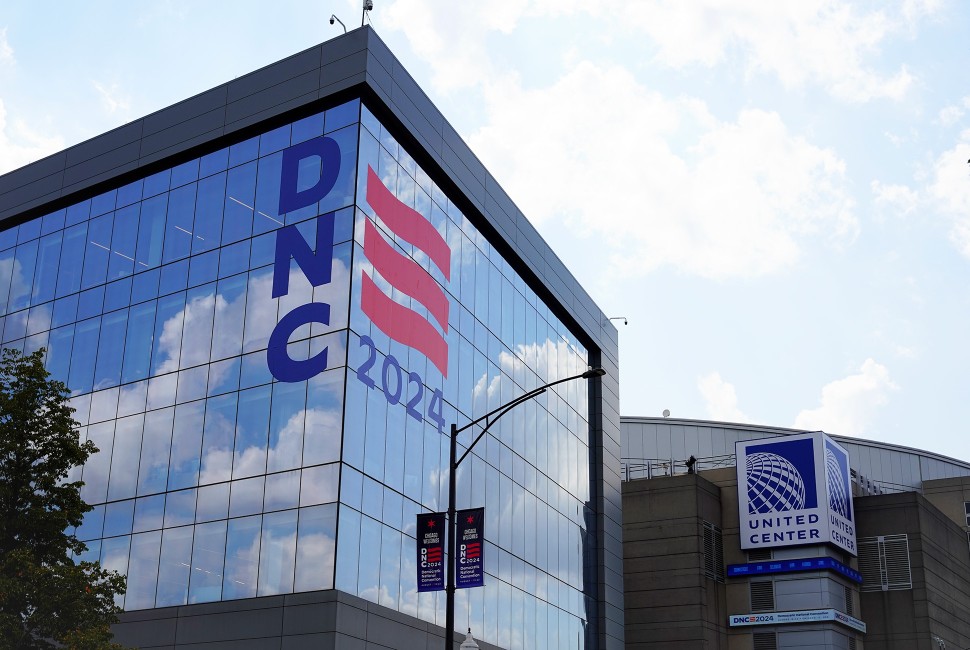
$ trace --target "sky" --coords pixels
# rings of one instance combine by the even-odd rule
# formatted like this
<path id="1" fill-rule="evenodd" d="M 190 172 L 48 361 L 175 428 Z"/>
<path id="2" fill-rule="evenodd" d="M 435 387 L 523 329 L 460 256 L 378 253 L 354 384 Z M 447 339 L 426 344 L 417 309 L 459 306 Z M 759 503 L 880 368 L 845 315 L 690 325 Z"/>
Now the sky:
<path id="1" fill-rule="evenodd" d="M 596 301 L 619 328 L 621 411 L 623 415 L 706 419 L 808 429 L 902 444 L 970 461 L 970 38 L 970 6 L 959 0 L 886 0 L 869 2 L 728 0 L 629 0 L 623 3 L 582 0 L 375 0 L 370 23 Z M 0 173 L 9 171 L 343 33 L 327 21 L 332 12 L 352 29 L 362 20 L 359 0 L 120 1 L 5 0 L 0 9 Z"/>

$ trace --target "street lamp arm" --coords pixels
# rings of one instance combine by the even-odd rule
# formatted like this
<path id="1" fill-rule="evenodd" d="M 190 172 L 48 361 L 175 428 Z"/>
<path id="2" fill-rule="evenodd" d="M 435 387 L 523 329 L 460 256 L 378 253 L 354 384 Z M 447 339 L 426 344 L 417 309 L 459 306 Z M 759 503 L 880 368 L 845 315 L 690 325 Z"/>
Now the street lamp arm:
<path id="1" fill-rule="evenodd" d="M 457 435 L 461 432 L 485 419 L 486 423 L 483 429 L 457 461 L 455 463 L 455 467 L 459 466 L 464 459 L 487 432 L 492 425 L 508 412 L 523 402 L 533 399 L 547 390 L 547 387 L 540 387 L 521 396 L 494 410 L 485 416 L 461 428 L 454 431 L 453 435 Z M 495 417 L 489 420 L 488 417 L 497 412 L 500 411 Z"/>
<path id="2" fill-rule="evenodd" d="M 458 434 L 478 424 L 484 420 L 487 421 L 495 414 L 501 412 L 498 416 L 486 424 L 486 428 L 496 421 L 512 407 L 536 397 L 544 392 L 549 388 L 562 383 L 582 378 L 588 379 L 605 375 L 607 373 L 601 368 L 594 368 L 588 370 L 583 373 L 557 380 L 536 388 L 518 397 L 511 401 L 496 408 L 491 411 L 459 428 L 456 428 L 453 433 Z"/>

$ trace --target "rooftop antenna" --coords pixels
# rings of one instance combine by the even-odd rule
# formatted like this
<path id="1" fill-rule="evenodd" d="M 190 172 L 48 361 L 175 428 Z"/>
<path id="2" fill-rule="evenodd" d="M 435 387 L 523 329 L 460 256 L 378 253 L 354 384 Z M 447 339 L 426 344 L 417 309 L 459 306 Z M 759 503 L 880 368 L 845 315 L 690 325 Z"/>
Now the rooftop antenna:
<path id="1" fill-rule="evenodd" d="M 334 25 L 335 21 L 339 23 L 343 28 L 345 34 L 347 33 L 347 29 L 345 25 L 339 18 L 334 15 L 336 14 L 332 14 L 329 21 L 331 25 Z"/>
<path id="2" fill-rule="evenodd" d="M 363 8 L 362 13 L 361 26 L 364 26 L 365 19 L 368 15 L 369 11 L 373 10 L 373 0 L 363 0 Z"/>

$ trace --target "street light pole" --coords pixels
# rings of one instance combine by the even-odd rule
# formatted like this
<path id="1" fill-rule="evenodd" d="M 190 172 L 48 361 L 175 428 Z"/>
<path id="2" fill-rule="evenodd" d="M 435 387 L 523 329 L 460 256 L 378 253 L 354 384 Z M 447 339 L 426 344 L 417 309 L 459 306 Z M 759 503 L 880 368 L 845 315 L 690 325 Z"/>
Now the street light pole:
<path id="1" fill-rule="evenodd" d="M 577 379 L 588 379 L 605 375 L 606 371 L 601 368 L 592 368 L 583 373 L 554 381 L 534 389 L 504 404 L 459 428 L 456 423 L 452 423 L 450 433 L 449 478 L 449 497 L 447 517 L 448 556 L 446 578 L 446 623 L 445 646 L 446 650 L 452 650 L 454 641 L 455 595 L 456 513 L 456 475 L 458 467 L 494 423 L 515 407 L 540 395 L 553 386 Z M 483 429 L 468 447 L 459 459 L 457 456 L 457 438 L 460 433 L 482 422 L 486 422 Z"/>

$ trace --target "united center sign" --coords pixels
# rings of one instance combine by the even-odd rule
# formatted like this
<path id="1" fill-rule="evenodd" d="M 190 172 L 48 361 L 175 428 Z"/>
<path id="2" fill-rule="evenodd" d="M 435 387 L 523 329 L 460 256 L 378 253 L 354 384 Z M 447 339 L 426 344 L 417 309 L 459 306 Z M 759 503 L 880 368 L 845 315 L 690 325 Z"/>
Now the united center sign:
<path id="1" fill-rule="evenodd" d="M 844 449 L 820 431 L 789 436 L 740 442 L 736 443 L 739 508 L 742 549 L 748 549 L 830 543 L 856 555 L 856 547 L 848 456 Z"/>

